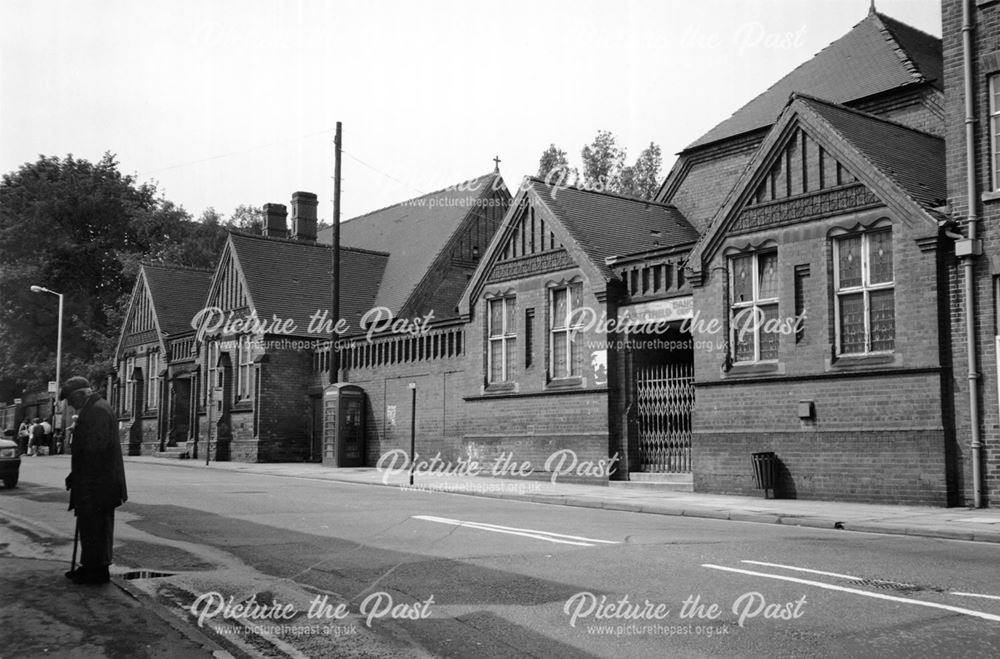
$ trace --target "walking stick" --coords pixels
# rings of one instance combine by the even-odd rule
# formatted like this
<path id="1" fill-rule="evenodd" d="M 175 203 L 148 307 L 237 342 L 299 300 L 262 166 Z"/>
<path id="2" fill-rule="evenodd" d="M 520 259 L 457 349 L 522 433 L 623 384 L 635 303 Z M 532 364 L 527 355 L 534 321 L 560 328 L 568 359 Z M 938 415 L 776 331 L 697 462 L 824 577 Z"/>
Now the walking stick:
<path id="1" fill-rule="evenodd" d="M 75 517 L 76 522 L 75 525 L 74 543 L 71 564 L 71 572 L 76 572 L 76 562 L 79 539 L 79 518 Z"/>

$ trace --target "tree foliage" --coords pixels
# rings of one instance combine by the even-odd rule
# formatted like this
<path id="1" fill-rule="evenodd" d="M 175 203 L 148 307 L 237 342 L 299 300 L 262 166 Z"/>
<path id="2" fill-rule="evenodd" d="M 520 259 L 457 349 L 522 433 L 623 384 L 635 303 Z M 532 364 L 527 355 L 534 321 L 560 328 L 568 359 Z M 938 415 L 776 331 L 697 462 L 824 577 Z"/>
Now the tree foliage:
<path id="1" fill-rule="evenodd" d="M 540 159 L 537 177 L 547 180 L 569 178 L 575 180 L 578 175 L 578 171 L 569 166 L 566 152 L 552 143 L 543 153 Z"/>
<path id="2" fill-rule="evenodd" d="M 625 151 L 618 147 L 614 135 L 608 131 L 598 131 L 592 143 L 583 147 L 581 154 L 583 165 L 583 183 L 586 188 L 616 191 L 620 188 L 621 173 L 626 157 Z"/>
<path id="3" fill-rule="evenodd" d="M 652 142 L 641 152 L 634 165 L 624 167 L 619 178 L 619 193 L 627 195 L 652 200 L 659 188 L 658 176 L 662 163 L 662 154 L 659 146 Z"/>
<path id="4" fill-rule="evenodd" d="M 0 400 L 9 400 L 27 390 L 44 389 L 44 382 L 54 378 L 57 335 L 58 301 L 55 296 L 30 292 L 33 284 L 63 294 L 63 375 L 82 374 L 99 381 L 110 371 L 114 348 L 122 322 L 122 315 L 142 261 L 206 267 L 213 266 L 226 233 L 224 227 L 196 224 L 185 210 L 162 198 L 152 183 L 139 183 L 134 176 L 121 174 L 114 154 L 107 153 L 96 164 L 70 155 L 63 158 L 44 156 L 3 176 L 0 185 Z"/>
<path id="5" fill-rule="evenodd" d="M 618 146 L 616 137 L 610 132 L 601 130 L 597 134 L 591 144 L 584 146 L 581 152 L 582 172 L 570 166 L 565 152 L 552 143 L 541 155 L 538 176 L 550 182 L 572 185 L 580 185 L 587 189 L 605 191 L 647 199 L 653 198 L 658 190 L 658 177 L 662 162 L 662 153 L 660 147 L 652 142 L 640 154 L 634 164 L 626 166 L 627 152 Z"/>
<path id="6" fill-rule="evenodd" d="M 262 208 L 248 205 L 239 205 L 234 211 L 227 222 L 227 226 L 245 232 L 259 235 L 263 232 L 264 222 L 264 216 Z"/>

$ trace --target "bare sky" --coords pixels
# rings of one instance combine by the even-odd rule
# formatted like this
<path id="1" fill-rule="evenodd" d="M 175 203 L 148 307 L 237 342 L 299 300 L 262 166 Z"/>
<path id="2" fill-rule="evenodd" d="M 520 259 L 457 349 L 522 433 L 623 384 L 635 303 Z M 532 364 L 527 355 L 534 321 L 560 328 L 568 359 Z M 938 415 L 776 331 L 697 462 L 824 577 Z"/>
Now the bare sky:
<path id="1" fill-rule="evenodd" d="M 322 219 L 332 217 L 333 136 L 336 120 L 344 123 L 343 219 L 430 192 L 491 171 L 497 155 L 510 188 L 537 169 L 540 154 L 552 141 L 569 153 L 572 164 L 578 164 L 580 150 L 601 128 L 615 133 L 632 161 L 651 140 L 664 148 L 663 178 L 678 151 L 863 19 L 871 0 L 582 0 L 541 2 L 245 0 L 0 0 L 0 172 L 9 172 L 43 154 L 98 160 L 106 150 L 117 154 L 122 170 L 156 182 L 164 195 L 197 217 L 209 205 L 228 216 L 238 204 L 288 203 L 293 190 L 316 192 Z M 876 0 L 878 11 L 940 37 L 939 0 Z"/>

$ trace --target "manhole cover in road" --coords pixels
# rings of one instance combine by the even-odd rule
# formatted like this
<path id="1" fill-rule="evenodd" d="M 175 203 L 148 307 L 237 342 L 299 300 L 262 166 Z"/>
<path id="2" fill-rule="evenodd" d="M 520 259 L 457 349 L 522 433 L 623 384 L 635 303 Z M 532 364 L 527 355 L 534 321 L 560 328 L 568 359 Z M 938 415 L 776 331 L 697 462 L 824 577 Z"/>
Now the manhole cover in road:
<path id="1" fill-rule="evenodd" d="M 875 588 L 885 590 L 891 590 L 901 592 L 908 592 L 910 593 L 924 591 L 944 592 L 944 589 L 932 586 L 903 583 L 880 579 L 863 579 L 861 580 L 852 580 L 851 583 Z"/>
<path id="2" fill-rule="evenodd" d="M 161 572 L 149 570 L 137 570 L 133 571 L 127 572 L 117 576 L 125 580 L 130 580 L 147 579 L 171 576 L 175 573 L 165 572 Z"/>

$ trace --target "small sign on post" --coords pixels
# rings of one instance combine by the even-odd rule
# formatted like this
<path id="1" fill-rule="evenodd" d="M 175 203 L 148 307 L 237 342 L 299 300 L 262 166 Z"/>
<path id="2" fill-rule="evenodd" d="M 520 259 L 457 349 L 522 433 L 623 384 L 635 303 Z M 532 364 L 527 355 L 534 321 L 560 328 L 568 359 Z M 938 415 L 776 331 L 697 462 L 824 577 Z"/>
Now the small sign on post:
<path id="1" fill-rule="evenodd" d="M 22 399 L 20 398 L 15 398 L 14 401 L 14 405 L 19 405 L 22 403 Z"/>
<path id="2" fill-rule="evenodd" d="M 48 384 L 48 390 L 47 388 L 48 393 L 54 394 L 57 393 L 57 382 L 55 381 L 49 381 Z"/>

